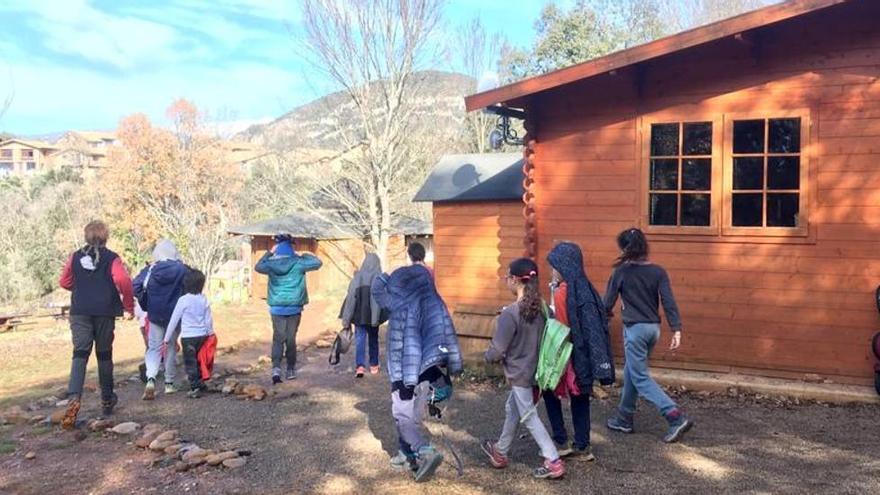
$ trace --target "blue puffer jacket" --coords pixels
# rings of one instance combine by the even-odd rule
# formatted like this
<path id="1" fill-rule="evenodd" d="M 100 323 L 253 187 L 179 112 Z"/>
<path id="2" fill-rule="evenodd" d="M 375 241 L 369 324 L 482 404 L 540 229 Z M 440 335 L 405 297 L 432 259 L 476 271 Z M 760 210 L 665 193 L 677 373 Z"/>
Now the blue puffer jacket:
<path id="1" fill-rule="evenodd" d="M 146 290 L 147 307 L 143 308 L 147 313 L 150 322 L 163 327 L 167 326 L 170 321 L 173 311 L 178 300 L 183 293 L 183 278 L 190 269 L 180 261 L 171 259 L 157 262 L 151 266 L 143 269 L 133 282 L 134 292 L 141 301 L 144 288 L 144 283 L 149 273 Z"/>
<path id="2" fill-rule="evenodd" d="M 402 381 L 406 387 L 418 385 L 419 375 L 433 366 L 445 366 L 450 374 L 458 374 L 462 369 L 462 360 L 454 327 L 447 308 L 437 291 L 430 273 L 424 266 L 414 265 L 395 270 L 391 275 L 383 274 L 375 277 L 372 286 L 372 295 L 379 305 L 390 312 L 390 317 L 387 338 L 387 367 L 391 382 Z"/>
<path id="3" fill-rule="evenodd" d="M 561 242 L 554 247 L 546 257 L 550 265 L 561 274 L 567 285 L 567 297 L 566 306 L 573 346 L 572 363 L 580 390 L 591 390 L 595 379 L 603 385 L 611 385 L 615 380 L 615 370 L 610 342 L 609 329 L 606 310 L 602 299 L 587 277 L 584 267 L 582 252 L 577 245 L 569 242 Z"/>
<path id="4" fill-rule="evenodd" d="M 269 251 L 256 263 L 255 272 L 268 275 L 269 279 L 268 290 L 268 304 L 273 307 L 296 306 L 305 306 L 309 301 L 305 277 L 305 273 L 311 271 L 319 269 L 322 265 L 322 261 L 310 253 L 286 255 L 273 255 Z"/>

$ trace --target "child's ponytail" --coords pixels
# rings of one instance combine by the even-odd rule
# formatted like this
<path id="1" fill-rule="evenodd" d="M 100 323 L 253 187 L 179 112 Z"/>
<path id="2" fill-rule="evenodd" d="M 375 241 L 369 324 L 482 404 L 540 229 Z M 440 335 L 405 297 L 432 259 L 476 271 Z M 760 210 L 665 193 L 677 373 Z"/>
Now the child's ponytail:
<path id="1" fill-rule="evenodd" d="M 636 262 L 648 260 L 649 248 L 647 238 L 641 230 L 636 228 L 630 228 L 620 233 L 617 237 L 617 243 L 621 253 L 614 264 L 614 267 L 618 267 L 623 264 L 629 262 Z"/>
<path id="2" fill-rule="evenodd" d="M 542 299 L 539 291 L 538 268 L 534 261 L 528 258 L 521 258 L 512 262 L 509 267 L 509 276 L 515 278 L 523 287 L 523 295 L 519 302 L 520 317 L 525 321 L 531 323 L 542 312 Z"/>

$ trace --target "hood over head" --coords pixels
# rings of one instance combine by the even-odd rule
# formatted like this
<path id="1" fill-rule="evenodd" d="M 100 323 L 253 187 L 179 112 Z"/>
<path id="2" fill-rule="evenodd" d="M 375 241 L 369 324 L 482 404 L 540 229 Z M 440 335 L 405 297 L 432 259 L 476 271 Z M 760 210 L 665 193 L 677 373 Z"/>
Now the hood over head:
<path id="1" fill-rule="evenodd" d="M 547 257 L 548 262 L 555 270 L 561 274 L 564 280 L 570 284 L 581 278 L 586 278 L 586 273 L 584 268 L 583 255 L 579 246 L 570 242 L 561 242 L 554 247 L 550 252 Z"/>
<path id="2" fill-rule="evenodd" d="M 152 258 L 154 263 L 169 260 L 180 261 L 180 255 L 173 242 L 167 239 L 161 239 L 156 245 L 152 253 Z"/>

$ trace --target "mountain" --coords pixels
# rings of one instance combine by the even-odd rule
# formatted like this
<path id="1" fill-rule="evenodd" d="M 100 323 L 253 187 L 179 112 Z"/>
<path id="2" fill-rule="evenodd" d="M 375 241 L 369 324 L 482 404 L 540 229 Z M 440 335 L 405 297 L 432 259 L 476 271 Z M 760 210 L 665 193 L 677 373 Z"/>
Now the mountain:
<path id="1" fill-rule="evenodd" d="M 234 139 L 248 142 L 281 152 L 288 152 L 300 148 L 342 150 L 346 147 L 342 137 L 356 135 L 357 125 L 356 109 L 346 94 L 338 91 L 296 108 L 271 122 L 252 126 L 235 135 Z M 436 71 L 425 71 L 414 74 L 422 87 L 417 100 L 416 113 L 431 119 L 431 126 L 441 134 L 446 130 L 456 132 L 465 114 L 463 97 L 473 92 L 476 86 L 476 80 L 461 74 Z"/>

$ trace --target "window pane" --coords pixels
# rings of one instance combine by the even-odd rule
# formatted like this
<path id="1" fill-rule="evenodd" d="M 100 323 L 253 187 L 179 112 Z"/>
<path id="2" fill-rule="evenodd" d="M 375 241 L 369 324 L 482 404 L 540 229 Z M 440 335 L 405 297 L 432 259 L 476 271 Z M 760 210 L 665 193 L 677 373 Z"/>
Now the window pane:
<path id="1" fill-rule="evenodd" d="M 685 159 L 682 165 L 682 190 L 694 190 L 705 191 L 711 189 L 711 159 Z"/>
<path id="2" fill-rule="evenodd" d="M 652 190 L 678 190 L 678 159 L 653 159 L 651 162 L 651 180 L 650 185 Z"/>
<path id="3" fill-rule="evenodd" d="M 679 123 L 672 123 L 670 124 L 652 124 L 651 129 L 651 156 L 677 156 L 679 153 Z"/>
<path id="4" fill-rule="evenodd" d="M 798 218 L 799 208 L 799 194 L 795 193 L 776 193 L 767 195 L 767 225 L 777 227 L 796 227 Z"/>
<path id="5" fill-rule="evenodd" d="M 708 226 L 710 223 L 710 194 L 682 194 L 681 199 L 681 225 L 694 226 Z"/>
<path id="6" fill-rule="evenodd" d="M 764 120 L 746 120 L 744 121 L 734 121 L 733 138 L 733 153 L 764 153 Z"/>
<path id="7" fill-rule="evenodd" d="M 768 189 L 799 189 L 799 178 L 800 174 L 799 157 L 795 156 L 785 157 L 774 157 L 772 156 L 768 158 L 768 168 L 767 175 Z"/>
<path id="8" fill-rule="evenodd" d="M 677 225 L 677 194 L 651 194 L 650 209 L 650 225 Z"/>
<path id="9" fill-rule="evenodd" d="M 798 153 L 800 150 L 800 118 L 794 118 L 792 119 L 769 119 L 769 153 Z"/>
<path id="10" fill-rule="evenodd" d="M 684 131 L 683 142 L 683 155 L 711 155 L 712 151 L 712 122 L 702 122 L 700 123 L 685 123 L 683 126 Z"/>
<path id="11" fill-rule="evenodd" d="M 740 157 L 734 158 L 733 181 L 733 189 L 738 190 L 750 190 L 763 189 L 764 171 L 763 158 L 759 157 Z"/>
<path id="12" fill-rule="evenodd" d="M 732 226 L 762 226 L 762 217 L 763 213 L 762 209 L 763 197 L 762 193 L 749 193 L 745 194 L 733 194 L 732 209 Z"/>

